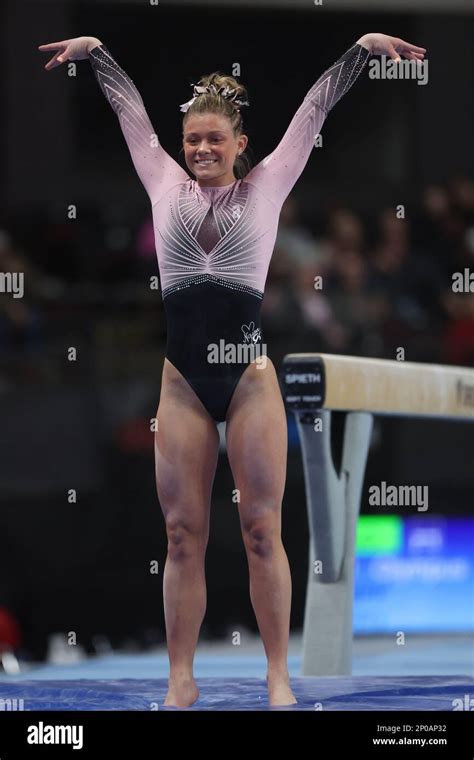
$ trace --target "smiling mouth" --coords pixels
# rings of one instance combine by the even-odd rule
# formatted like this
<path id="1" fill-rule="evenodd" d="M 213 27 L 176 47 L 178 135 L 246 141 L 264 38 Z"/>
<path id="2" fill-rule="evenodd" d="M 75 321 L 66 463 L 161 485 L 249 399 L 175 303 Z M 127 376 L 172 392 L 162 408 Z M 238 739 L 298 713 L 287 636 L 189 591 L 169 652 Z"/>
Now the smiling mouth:
<path id="1" fill-rule="evenodd" d="M 214 159 L 210 160 L 197 160 L 196 163 L 201 166 L 209 166 L 216 162 L 217 160 L 218 159 Z"/>

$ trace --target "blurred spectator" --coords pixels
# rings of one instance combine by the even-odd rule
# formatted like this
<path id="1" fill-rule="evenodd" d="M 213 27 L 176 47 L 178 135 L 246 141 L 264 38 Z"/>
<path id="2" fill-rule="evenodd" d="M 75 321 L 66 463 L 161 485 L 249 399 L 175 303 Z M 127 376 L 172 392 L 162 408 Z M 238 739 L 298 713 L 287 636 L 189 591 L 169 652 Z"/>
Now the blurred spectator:
<path id="1" fill-rule="evenodd" d="M 428 184 L 422 194 L 420 213 L 415 217 L 414 232 L 414 240 L 418 248 L 426 254 L 443 277 L 449 276 L 454 264 L 458 260 L 460 248 L 462 247 L 466 231 L 465 223 L 461 214 L 453 205 L 447 189 L 440 185 Z"/>
<path id="2" fill-rule="evenodd" d="M 283 204 L 280 215 L 278 231 L 275 246 L 275 250 L 284 249 L 290 261 L 297 264 L 304 264 L 309 261 L 312 262 L 319 262 L 323 256 L 323 252 L 321 248 L 317 243 L 310 232 L 302 225 L 299 219 L 299 213 L 297 203 L 294 196 L 290 195 Z"/>
<path id="3" fill-rule="evenodd" d="M 450 320 L 446 327 L 442 336 L 442 342 L 443 352 L 442 361 L 452 364 L 464 366 L 474 366 L 474 293 L 456 294 L 451 291 L 447 291 L 444 297 L 444 301 Z"/>
<path id="4" fill-rule="evenodd" d="M 347 208 L 339 208 L 330 212 L 327 227 L 328 233 L 325 242 L 325 248 L 332 268 L 336 269 L 340 260 L 340 255 L 349 250 L 363 253 L 366 247 L 364 225 L 358 214 Z"/>
<path id="5" fill-rule="evenodd" d="M 380 349 L 380 337 L 377 332 L 377 327 L 387 318 L 389 311 L 387 303 L 381 294 L 372 292 L 369 286 L 369 266 L 365 258 L 355 250 L 348 250 L 344 253 L 340 254 L 337 268 L 329 278 L 328 285 L 329 298 L 334 311 L 335 317 L 344 328 L 347 336 L 346 351 L 352 354 L 368 354 L 376 355 Z"/>
<path id="6" fill-rule="evenodd" d="M 329 350 L 335 352 L 344 352 L 348 339 L 347 332 L 335 317 L 331 302 L 323 290 L 316 286 L 320 283 L 315 279 L 321 276 L 324 289 L 324 275 L 325 271 L 322 267 L 318 268 L 315 263 L 309 261 L 299 267 L 296 279 L 296 297 L 302 323 L 307 330 L 315 332 L 315 337 L 313 350 Z M 318 345 L 322 338 L 324 344 L 320 349 Z"/>
<path id="7" fill-rule="evenodd" d="M 474 182 L 472 179 L 462 175 L 453 175 L 448 182 L 449 191 L 454 209 L 462 216 L 465 226 L 469 227 L 474 225 Z"/>
<path id="8" fill-rule="evenodd" d="M 432 307 L 437 297 L 439 282 L 435 276 L 434 284 L 431 279 L 433 269 L 428 259 L 413 250 L 410 234 L 410 228 L 407 220 L 396 216 L 396 209 L 388 208 L 382 211 L 379 217 L 379 236 L 372 255 L 371 289 L 386 298 L 394 318 L 415 329 L 421 328 L 426 329 L 429 324 L 428 304 Z"/>
<path id="9" fill-rule="evenodd" d="M 295 314 L 297 307 L 295 299 L 295 274 L 297 270 L 292 262 L 291 255 L 286 247 L 280 244 L 275 246 L 274 253 L 270 264 L 261 311 L 265 338 L 277 340 L 283 336 L 293 335 Z"/>

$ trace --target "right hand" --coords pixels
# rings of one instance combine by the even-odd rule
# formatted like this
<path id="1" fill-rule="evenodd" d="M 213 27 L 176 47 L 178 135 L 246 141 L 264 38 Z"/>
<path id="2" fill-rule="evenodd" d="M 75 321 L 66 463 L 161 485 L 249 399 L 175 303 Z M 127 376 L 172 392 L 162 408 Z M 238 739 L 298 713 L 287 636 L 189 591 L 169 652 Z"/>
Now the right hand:
<path id="1" fill-rule="evenodd" d="M 38 49 L 42 51 L 57 51 L 53 57 L 48 61 L 44 67 L 47 71 L 55 67 L 69 60 L 82 60 L 88 58 L 89 51 L 96 46 L 102 44 L 98 38 L 83 36 L 76 38 L 70 39 L 38 46 Z"/>

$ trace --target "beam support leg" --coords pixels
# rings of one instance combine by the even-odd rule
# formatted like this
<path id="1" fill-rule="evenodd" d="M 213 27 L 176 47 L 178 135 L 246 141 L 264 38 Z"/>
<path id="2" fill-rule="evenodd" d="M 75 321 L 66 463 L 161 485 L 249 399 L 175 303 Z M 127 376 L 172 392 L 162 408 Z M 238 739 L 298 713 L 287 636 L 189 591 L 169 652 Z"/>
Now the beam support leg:
<path id="1" fill-rule="evenodd" d="M 346 415 L 340 474 L 335 471 L 331 450 L 331 412 L 326 409 L 316 413 L 295 411 L 302 450 L 310 534 L 309 568 L 304 622 L 302 675 L 350 675 L 352 668 L 352 625 L 354 586 L 355 534 L 365 470 L 373 423 L 373 415 L 363 412 L 350 412 Z M 315 430 L 315 419 L 321 419 L 323 429 Z"/>

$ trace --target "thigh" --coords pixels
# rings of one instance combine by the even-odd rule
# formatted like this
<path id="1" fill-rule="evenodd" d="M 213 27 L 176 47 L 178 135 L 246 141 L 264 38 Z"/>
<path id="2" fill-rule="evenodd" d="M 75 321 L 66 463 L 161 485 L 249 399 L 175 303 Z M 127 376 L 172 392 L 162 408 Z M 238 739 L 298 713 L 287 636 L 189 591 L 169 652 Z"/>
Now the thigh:
<path id="1" fill-rule="evenodd" d="M 181 378 L 170 368 L 164 367 L 162 385 L 157 415 L 157 430 L 155 434 L 155 465 L 157 492 L 161 508 L 168 523 L 177 521 L 190 528 L 202 530 L 204 526 L 208 526 L 212 488 L 217 464 L 219 447 L 219 436 L 215 423 L 199 403 L 193 403 L 192 390 L 188 398 L 186 387 L 181 384 Z"/>
<path id="2" fill-rule="evenodd" d="M 280 511 L 285 485 L 287 453 L 287 425 L 284 405 L 275 369 L 272 362 L 267 358 L 265 368 L 259 369 L 254 363 L 247 367 L 235 392 L 227 415 L 226 440 L 228 456 L 236 487 L 240 493 L 239 509 L 243 522 L 269 510 Z"/>

